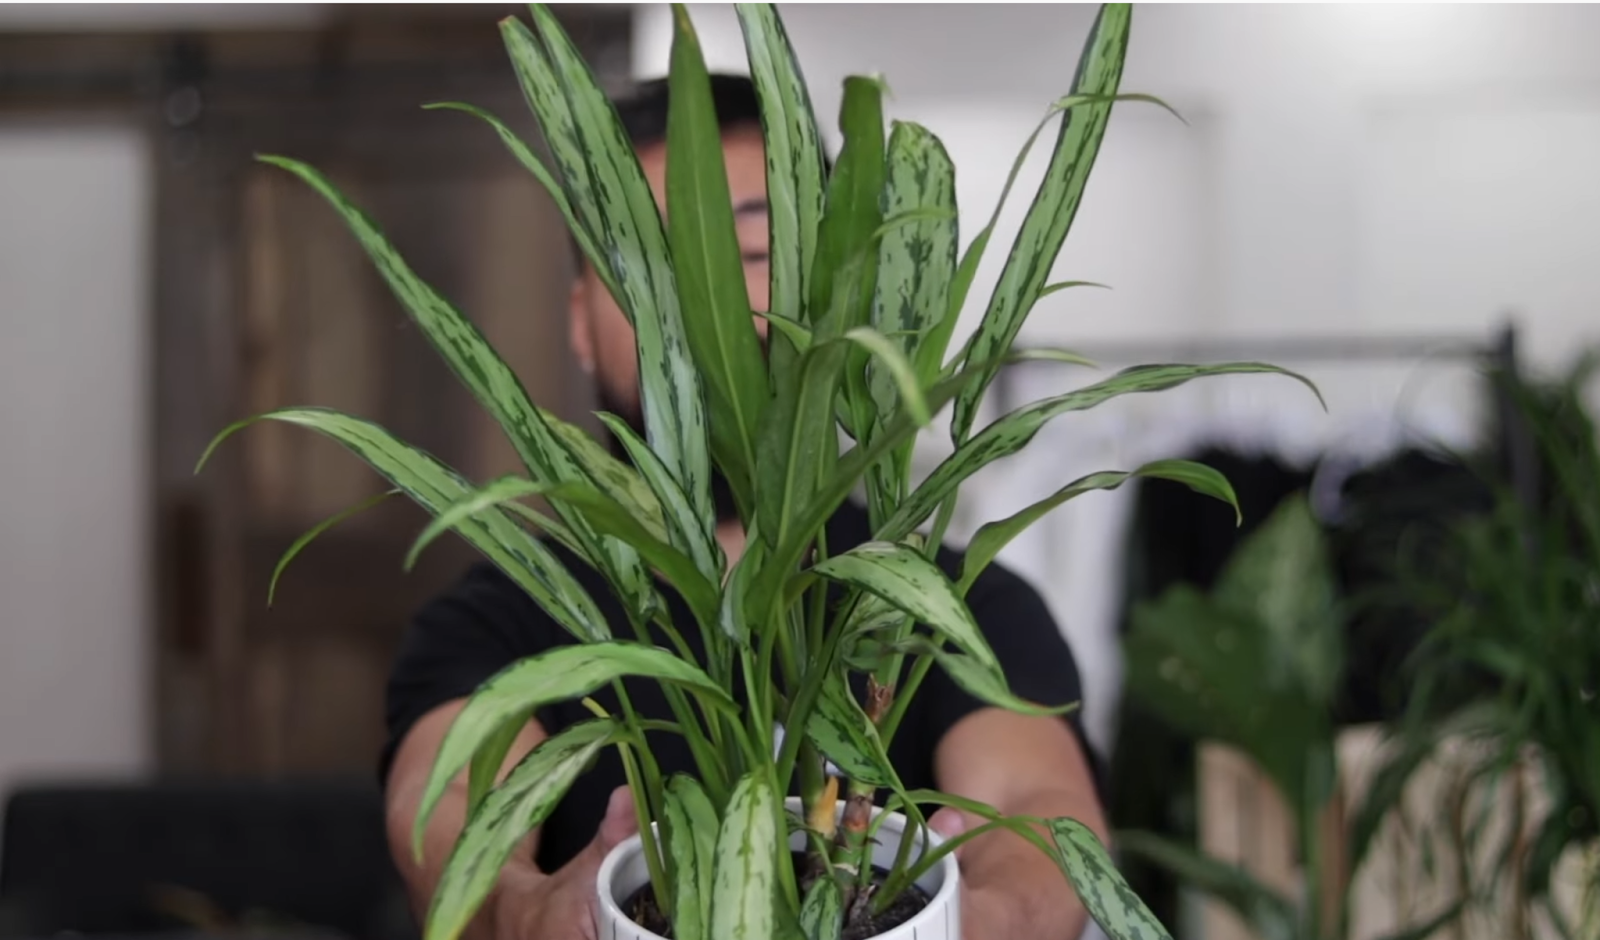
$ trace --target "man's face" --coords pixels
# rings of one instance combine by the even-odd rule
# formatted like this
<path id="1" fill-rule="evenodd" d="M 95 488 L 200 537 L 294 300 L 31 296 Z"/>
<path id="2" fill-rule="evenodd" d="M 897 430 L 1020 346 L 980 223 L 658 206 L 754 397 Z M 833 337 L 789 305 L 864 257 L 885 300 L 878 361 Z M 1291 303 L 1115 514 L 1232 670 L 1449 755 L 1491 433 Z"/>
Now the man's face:
<path id="1" fill-rule="evenodd" d="M 614 411 L 643 433 L 635 336 L 629 321 L 590 265 L 585 265 L 570 294 L 570 343 L 582 369 L 596 378 L 602 408 Z M 754 311 L 766 312 L 769 294 L 768 221 L 763 140 L 758 126 L 725 129 L 722 139 L 735 223 L 749 300 Z M 641 148 L 638 155 L 645 175 L 664 215 L 665 211 L 666 149 L 664 143 Z M 765 319 L 755 319 L 756 330 L 764 338 L 768 327 Z"/>

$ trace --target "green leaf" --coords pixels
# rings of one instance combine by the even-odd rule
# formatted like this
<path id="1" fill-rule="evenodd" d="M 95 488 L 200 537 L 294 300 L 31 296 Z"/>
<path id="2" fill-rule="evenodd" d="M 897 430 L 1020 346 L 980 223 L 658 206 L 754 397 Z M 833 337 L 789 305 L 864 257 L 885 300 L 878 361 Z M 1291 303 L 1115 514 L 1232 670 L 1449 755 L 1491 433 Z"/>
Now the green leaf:
<path id="1" fill-rule="evenodd" d="M 1048 361 L 1087 366 L 1093 368 L 1097 368 L 1098 364 L 1080 354 L 1070 350 L 1043 348 L 1030 348 L 1032 349 L 1015 350 L 1009 354 L 1006 361 L 1010 363 L 1015 363 L 1031 361 Z"/>
<path id="2" fill-rule="evenodd" d="M 599 417 L 622 445 L 655 495 L 669 524 L 669 538 L 672 544 L 688 554 L 704 577 L 713 584 L 719 583 L 725 570 L 724 556 L 711 528 L 715 520 L 698 516 L 680 486 L 660 459 L 623 419 L 607 413 L 600 413 Z"/>
<path id="3" fill-rule="evenodd" d="M 878 367 L 877 374 L 883 377 L 882 381 L 891 385 L 898 391 L 898 401 L 892 397 L 880 404 L 879 413 L 887 414 L 894 412 L 897 402 L 903 402 L 907 412 L 921 427 L 932 421 L 929 410 L 913 368 L 901 348 L 878 331 L 868 327 L 856 327 L 845 333 L 845 339 L 860 345 L 875 356 Z"/>
<path id="4" fill-rule="evenodd" d="M 1229 482 L 1222 474 L 1202 464 L 1181 460 L 1164 460 L 1150 463 L 1132 472 L 1104 471 L 1082 477 L 1046 498 L 1007 518 L 988 523 L 980 528 L 967 547 L 958 591 L 964 596 L 977 577 L 1012 539 L 1058 506 L 1084 493 L 1099 490 L 1114 490 L 1130 479 L 1140 477 L 1166 479 L 1184 484 L 1194 491 L 1217 498 L 1239 510 L 1236 496 Z"/>
<path id="5" fill-rule="evenodd" d="M 459 526 L 461 522 L 516 499 L 545 493 L 549 488 L 513 474 L 496 479 L 478 490 L 471 491 L 462 499 L 446 507 L 434 517 L 414 541 L 405 558 L 403 565 L 409 572 L 424 549 L 441 535 Z"/>
<path id="6" fill-rule="evenodd" d="M 821 752 L 833 762 L 849 780 L 881 787 L 898 786 L 897 778 L 877 729 L 859 705 L 842 673 L 834 669 L 828 674 L 817 702 L 807 721 L 805 731 Z"/>
<path id="7" fill-rule="evenodd" d="M 544 741 L 514 768 L 503 783 L 489 794 L 478 810 L 468 820 L 441 875 L 427 915 L 425 940 L 456 940 L 495 885 L 503 865 L 525 836 L 542 824 L 594 757 L 620 734 L 620 726 L 606 718 L 574 725 Z"/>
<path id="8" fill-rule="evenodd" d="M 1068 817 L 1048 820 L 1053 841 L 1057 851 L 1056 860 L 1066 874 L 1079 898 L 1094 919 L 1111 940 L 1148 940 L 1171 937 L 1161 923 L 1129 886 L 1096 835 L 1084 824 Z"/>
<path id="9" fill-rule="evenodd" d="M 848 346 L 839 342 L 820 342 L 801 355 L 794 377 L 780 385 L 778 397 L 768 412 L 770 419 L 763 430 L 758 466 L 757 514 L 762 521 L 761 530 L 769 545 L 776 546 L 803 533 L 795 528 L 795 521 L 816 490 L 824 470 L 837 460 L 838 441 L 834 433 L 834 398 Z"/>
<path id="10" fill-rule="evenodd" d="M 270 579 L 267 601 L 269 608 L 273 602 L 276 586 L 283 572 L 294 558 L 312 541 L 322 534 L 346 520 L 374 506 L 388 497 L 402 491 L 398 489 L 391 489 L 360 502 L 339 512 L 317 524 L 297 538 L 282 555 L 276 565 Z"/>
<path id="11" fill-rule="evenodd" d="M 1038 297 L 1042 298 L 1063 290 L 1079 287 L 1093 287 L 1110 290 L 1111 288 L 1107 285 L 1096 282 L 1084 281 L 1065 281 L 1050 284 L 1040 289 Z"/>
<path id="12" fill-rule="evenodd" d="M 597 440 L 581 428 L 545 412 L 545 420 L 576 462 L 581 466 L 589 481 L 636 516 L 641 524 L 656 537 L 666 541 L 669 537 L 667 523 L 664 517 L 663 504 L 654 480 L 647 480 L 642 466 L 636 459 L 634 468 L 616 458 Z M 600 418 L 605 423 L 608 416 L 601 413 Z"/>
<path id="13" fill-rule="evenodd" d="M 825 209 L 819 228 L 818 243 L 811 274 L 808 316 L 818 340 L 824 340 L 866 323 L 870 309 L 870 292 L 875 283 L 876 253 L 869 252 L 874 234 L 884 220 L 881 199 L 884 189 L 885 153 L 882 85 L 870 79 L 854 75 L 846 78 L 839 122 L 844 141 L 828 185 Z M 840 274 L 859 257 L 864 268 L 858 279 L 843 279 Z M 852 291 L 852 296 L 834 298 L 841 284 Z"/>
<path id="14" fill-rule="evenodd" d="M 689 348 L 705 381 L 713 448 L 740 506 L 752 506 L 752 484 L 756 466 L 756 442 L 762 413 L 770 397 L 765 362 L 753 320 L 734 221 L 722 140 L 705 63 L 690 17 L 682 5 L 674 5 L 667 138 L 666 196 L 669 240 Z"/>
<path id="15" fill-rule="evenodd" d="M 376 424 L 325 409 L 301 408 L 282 410 L 242 420 L 219 432 L 200 460 L 201 465 L 224 439 L 259 420 L 274 420 L 309 428 L 337 441 L 430 513 L 440 513 L 469 495 L 474 489 L 433 457 L 402 442 Z M 492 561 L 572 635 L 587 640 L 609 638 L 609 626 L 588 594 L 541 542 L 502 513 L 492 512 L 461 520 L 456 529 L 465 540 Z"/>
<path id="16" fill-rule="evenodd" d="M 442 102 L 424 106 L 424 110 L 456 110 L 475 116 L 489 124 L 512 154 L 539 182 L 566 220 L 569 230 L 586 257 L 592 257 L 598 252 L 588 230 L 577 217 L 561 185 L 531 148 L 515 134 L 513 130 L 492 113 L 473 105 L 459 102 Z M 595 270 L 613 297 L 618 294 L 611 271 L 606 267 Z"/>
<path id="17" fill-rule="evenodd" d="M 1112 112 L 1113 103 L 1107 99 L 1064 111 L 1054 153 L 1037 194 L 1025 218 L 985 314 L 969 346 L 968 356 L 983 361 L 999 358 L 1007 351 L 1043 288 L 1073 222 Z M 1129 35 L 1131 5 L 1106 4 L 1101 7 L 1085 45 L 1071 91 L 1073 95 L 1110 96 L 1118 92 Z M 958 396 L 951 431 L 957 445 L 966 440 L 984 392 L 996 369 L 987 365 L 983 378 Z"/>
<path id="18" fill-rule="evenodd" d="M 981 665 L 998 670 L 999 663 L 967 606 L 943 572 L 923 554 L 904 545 L 878 541 L 863 544 L 828 559 L 812 568 L 817 574 L 864 590 L 889 602 L 949 639 Z"/>
<path id="19" fill-rule="evenodd" d="M 775 868 L 779 844 L 776 798 L 760 773 L 754 772 L 740 779 L 731 796 L 718 833 L 710 935 L 718 940 L 769 940 L 773 933 L 777 894 L 777 873 Z"/>
<path id="20" fill-rule="evenodd" d="M 675 880 L 672 894 L 674 937 L 683 940 L 710 940 L 711 902 L 714 884 L 718 819 L 709 799 L 697 780 L 685 774 L 676 774 L 668 781 L 663 802 L 667 836 L 667 848 L 672 857 Z"/>
<path id="21" fill-rule="evenodd" d="M 696 694 L 702 702 L 734 715 L 739 711 L 735 702 L 699 668 L 666 650 L 628 642 L 605 641 L 558 647 L 522 660 L 498 672 L 470 697 L 447 731 L 433 764 L 417 816 L 414 837 L 418 852 L 427 821 L 449 784 L 486 741 L 490 741 L 508 722 L 550 704 L 579 698 L 616 679 L 635 674 L 682 687 Z"/>
<path id="22" fill-rule="evenodd" d="M 633 148 L 609 99 L 552 13 L 542 4 L 532 8 L 539 38 L 514 18 L 501 21 L 502 33 L 524 91 L 554 157 L 556 172 L 577 216 L 591 234 L 596 252 L 588 258 L 596 268 L 609 269 L 618 292 L 614 299 L 631 321 L 636 335 L 644 423 L 650 445 L 674 475 L 700 517 L 712 517 L 706 417 L 700 377 L 689 352 L 667 240 L 656 203 Z"/>
<path id="23" fill-rule="evenodd" d="M 412 318 L 452 370 L 502 428 L 533 478 L 546 482 L 582 479 L 584 473 L 544 420 L 544 415 L 532 402 L 517 376 L 490 346 L 479 330 L 446 300 L 415 275 L 373 222 L 351 203 L 320 173 L 303 163 L 278 157 L 261 157 L 262 161 L 289 171 L 311 186 L 339 213 Z M 649 580 L 635 557 L 622 545 L 602 546 L 586 528 L 569 519 L 576 536 L 603 560 L 602 570 L 629 602 L 642 607 Z"/>
<path id="24" fill-rule="evenodd" d="M 947 303 L 957 264 L 958 222 L 955 212 L 955 168 L 938 137 L 916 123 L 896 122 L 890 134 L 887 154 L 888 166 L 884 197 L 885 215 L 891 218 L 930 209 L 934 214 L 885 234 L 879 246 L 879 261 L 871 321 L 882 334 L 904 333 L 899 346 L 911 358 L 920 381 L 931 381 L 937 370 L 944 350 L 922 340 L 952 314 Z M 876 372 L 868 380 L 880 413 L 892 412 L 892 389 L 886 377 Z"/>
<path id="25" fill-rule="evenodd" d="M 805 940 L 838 940 L 843 922 L 843 901 L 838 881 L 833 877 L 819 877 L 813 883 L 802 903 L 800 921 Z"/>
<path id="26" fill-rule="evenodd" d="M 823 151 L 807 85 L 775 4 L 736 3 L 752 79 L 759 95 L 766 154 L 770 234 L 771 279 L 769 309 L 772 320 L 801 324 L 806 322 L 805 301 L 810 293 L 810 279 L 824 203 L 824 170 Z"/>
<path id="27" fill-rule="evenodd" d="M 505 760 L 516 737 L 527 725 L 533 714 L 531 709 L 514 720 L 508 721 L 487 738 L 481 748 L 473 755 L 469 765 L 467 806 L 469 818 L 474 814 L 493 788 Z"/>
<path id="28" fill-rule="evenodd" d="M 915 436 L 919 426 L 903 409 L 889 419 L 883 432 L 864 444 L 859 444 L 841 457 L 791 526 L 791 534 L 777 544 L 769 561 L 752 580 L 746 609 L 755 622 L 765 623 L 772 608 L 815 535 L 846 499 L 869 468 Z M 939 382 L 924 392 L 931 413 L 937 413 L 974 374 L 962 373 Z"/>
<path id="29" fill-rule="evenodd" d="M 1268 364 L 1243 362 L 1205 365 L 1152 365 L 1129 368 L 1091 386 L 1026 405 L 998 419 L 944 460 L 899 508 L 878 533 L 879 538 L 892 541 L 905 537 L 932 514 L 938 505 L 966 479 L 991 462 L 1019 452 L 1048 421 L 1066 413 L 1090 409 L 1120 395 L 1160 391 L 1173 388 L 1199 377 L 1232 374 L 1269 373 L 1287 375 L 1300 381 L 1315 392 L 1315 386 L 1302 376 Z M 984 366 L 965 369 L 961 375 L 988 373 Z"/>
<path id="30" fill-rule="evenodd" d="M 1241 869 L 1154 834 L 1139 832 L 1118 833 L 1115 841 L 1120 851 L 1153 863 L 1171 873 L 1186 885 L 1205 893 L 1224 904 L 1241 918 L 1259 940 L 1294 940 L 1297 936 L 1297 911 L 1293 902 Z"/>
<path id="31" fill-rule="evenodd" d="M 932 656 L 957 685 L 969 694 L 990 705 L 1020 714 L 1040 716 L 1059 716 L 1070 713 L 1080 707 L 1078 702 L 1057 706 L 1048 706 L 1022 699 L 1011 692 L 1001 667 L 986 663 L 972 656 L 947 650 L 925 637 L 913 635 L 889 647 L 918 656 Z"/>
<path id="32" fill-rule="evenodd" d="M 551 500 L 574 507 L 599 531 L 630 546 L 653 568 L 661 573 L 680 593 L 701 624 L 709 625 L 715 621 L 719 600 L 715 582 L 708 580 L 688 556 L 648 532 L 626 509 L 596 488 L 579 482 L 551 487 L 546 494 Z"/>
<path id="33" fill-rule="evenodd" d="M 719 624 L 724 634 L 742 646 L 749 647 L 750 637 L 748 600 L 753 582 L 762 571 L 770 552 L 765 542 L 759 539 L 759 521 L 747 535 L 746 549 L 727 579 L 719 612 Z"/>

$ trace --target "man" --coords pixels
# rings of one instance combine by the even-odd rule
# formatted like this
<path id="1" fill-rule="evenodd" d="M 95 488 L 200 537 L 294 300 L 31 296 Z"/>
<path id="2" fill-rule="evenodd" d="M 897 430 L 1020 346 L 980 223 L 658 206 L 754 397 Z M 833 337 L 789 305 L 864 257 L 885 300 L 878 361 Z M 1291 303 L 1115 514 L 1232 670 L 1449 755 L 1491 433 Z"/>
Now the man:
<path id="1" fill-rule="evenodd" d="M 465 775 L 442 800 L 427 831 L 423 863 L 415 865 L 410 848 L 411 831 L 425 779 L 443 736 L 468 697 L 485 679 L 516 660 L 572 640 L 502 573 L 483 564 L 417 615 L 395 665 L 388 692 L 389 741 L 382 759 L 392 850 L 419 912 L 424 911 L 465 815 Z M 890 755 L 908 788 L 932 787 L 989 803 L 1007 813 L 1075 817 L 1105 836 L 1095 774 L 1077 719 L 1026 717 L 992 708 L 964 693 L 937 668 L 929 673 L 892 743 Z M 610 748 L 505 867 L 494 891 L 470 929 L 471 940 L 595 940 L 592 898 L 596 871 L 606 852 L 635 831 L 620 760 Z M 966 940 L 1070 940 L 1080 934 L 1087 917 L 1054 864 L 1019 836 L 999 831 L 975 838 L 958 854 L 963 873 Z M 1018 695 L 1046 704 L 1064 704 L 1081 698 L 1075 662 L 1039 595 L 998 564 L 977 580 L 968 601 Z M 714 90 L 748 291 L 754 310 L 765 310 L 769 275 L 763 146 L 755 91 L 746 79 L 717 77 Z M 594 272 L 583 263 L 570 295 L 570 343 L 578 363 L 595 381 L 601 407 L 641 425 L 636 349 L 631 327 Z M 647 178 L 664 205 L 666 87 L 658 81 L 619 105 Z M 543 709 L 522 730 L 506 762 L 510 766 L 549 735 L 590 716 L 577 702 Z M 622 635 L 628 635 L 621 609 L 599 576 L 573 556 L 560 555 Z M 828 544 L 836 550 L 871 539 L 864 510 L 847 504 L 830 525 Z M 664 773 L 693 769 L 685 745 L 673 735 L 660 735 L 651 744 Z M 647 717 L 671 718 L 658 686 L 643 680 L 627 684 L 631 701 Z M 724 495 L 718 501 L 723 520 L 716 533 L 732 564 L 744 548 L 744 534 Z M 931 824 L 949 836 L 974 823 L 955 811 L 942 811 Z M 950 573 L 959 571 L 960 555 L 946 550 L 939 562 Z M 675 620 L 690 617 L 680 598 L 668 589 Z M 614 708 L 609 689 L 594 697 Z"/>

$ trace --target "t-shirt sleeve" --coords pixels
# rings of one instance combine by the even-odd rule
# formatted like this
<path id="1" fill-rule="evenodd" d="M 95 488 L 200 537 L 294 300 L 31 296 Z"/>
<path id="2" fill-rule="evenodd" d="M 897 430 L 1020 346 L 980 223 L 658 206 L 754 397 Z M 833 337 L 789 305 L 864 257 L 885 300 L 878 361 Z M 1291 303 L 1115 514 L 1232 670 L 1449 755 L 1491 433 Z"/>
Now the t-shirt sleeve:
<path id="1" fill-rule="evenodd" d="M 1011 692 L 1024 700 L 1051 707 L 1079 703 L 1078 707 L 1063 718 L 1076 735 L 1090 767 L 1097 794 L 1104 800 L 1104 767 L 1085 734 L 1082 716 L 1082 688 L 1075 658 L 1043 598 L 1024 579 L 996 564 L 984 570 L 968 594 L 968 606 L 1001 665 Z M 929 670 L 918 695 L 926 701 L 925 746 L 930 755 L 944 735 L 965 716 L 987 705 L 963 689 L 937 664 Z"/>
<path id="2" fill-rule="evenodd" d="M 457 583 L 422 607 L 408 625 L 387 682 L 385 707 L 386 739 L 379 759 L 379 780 L 386 784 L 393 759 L 407 733 L 427 713 L 448 702 L 469 696 L 486 680 L 514 662 L 549 647 L 555 641 L 553 626 L 547 616 L 494 567 L 482 563 L 469 570 Z"/>

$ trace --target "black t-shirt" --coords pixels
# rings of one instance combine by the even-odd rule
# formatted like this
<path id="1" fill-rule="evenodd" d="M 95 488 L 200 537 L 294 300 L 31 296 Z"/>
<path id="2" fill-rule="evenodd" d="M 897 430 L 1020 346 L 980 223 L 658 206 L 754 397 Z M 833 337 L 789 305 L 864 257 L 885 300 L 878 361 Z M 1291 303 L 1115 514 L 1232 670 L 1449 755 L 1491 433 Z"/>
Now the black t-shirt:
<path id="1" fill-rule="evenodd" d="M 396 749 L 414 723 L 437 706 L 467 696 L 492 675 L 516 661 L 576 640 L 498 569 L 484 562 L 470 569 L 458 584 L 423 607 L 410 625 L 390 677 L 387 693 L 388 740 L 380 758 L 380 778 L 386 780 Z M 1023 699 L 1054 706 L 1082 699 L 1076 662 L 1041 597 L 1022 578 L 994 563 L 976 579 L 967 596 L 970 609 L 1002 665 L 1012 691 Z M 985 704 L 962 690 L 937 666 L 929 670 L 890 745 L 890 757 L 908 789 L 937 788 L 932 764 L 938 741 L 957 721 Z M 613 789 L 626 783 L 617 749 L 607 748 L 543 824 L 537 862 L 545 872 L 558 868 L 592 840 Z M 588 592 L 621 638 L 634 637 L 621 608 L 601 574 L 558 546 L 551 547 Z M 872 539 L 865 510 L 848 502 L 829 524 L 827 544 L 834 553 Z M 664 774 L 693 771 L 693 759 L 682 737 L 665 732 L 649 734 L 650 746 Z M 636 710 L 644 717 L 671 720 L 672 714 L 659 686 L 650 679 L 630 678 L 623 683 Z M 578 701 L 544 707 L 535 715 L 548 734 L 593 717 Z M 676 591 L 661 585 L 675 624 L 693 624 L 692 616 Z M 1100 786 L 1100 763 L 1082 734 L 1081 715 L 1076 710 L 1065 719 L 1077 733 Z M 952 579 L 959 574 L 962 555 L 946 548 L 939 553 L 938 564 Z M 591 696 L 610 711 L 620 711 L 613 688 L 606 686 Z M 697 629 L 680 630 L 697 656 L 704 656 Z M 666 636 L 655 636 L 653 642 L 669 647 Z"/>

